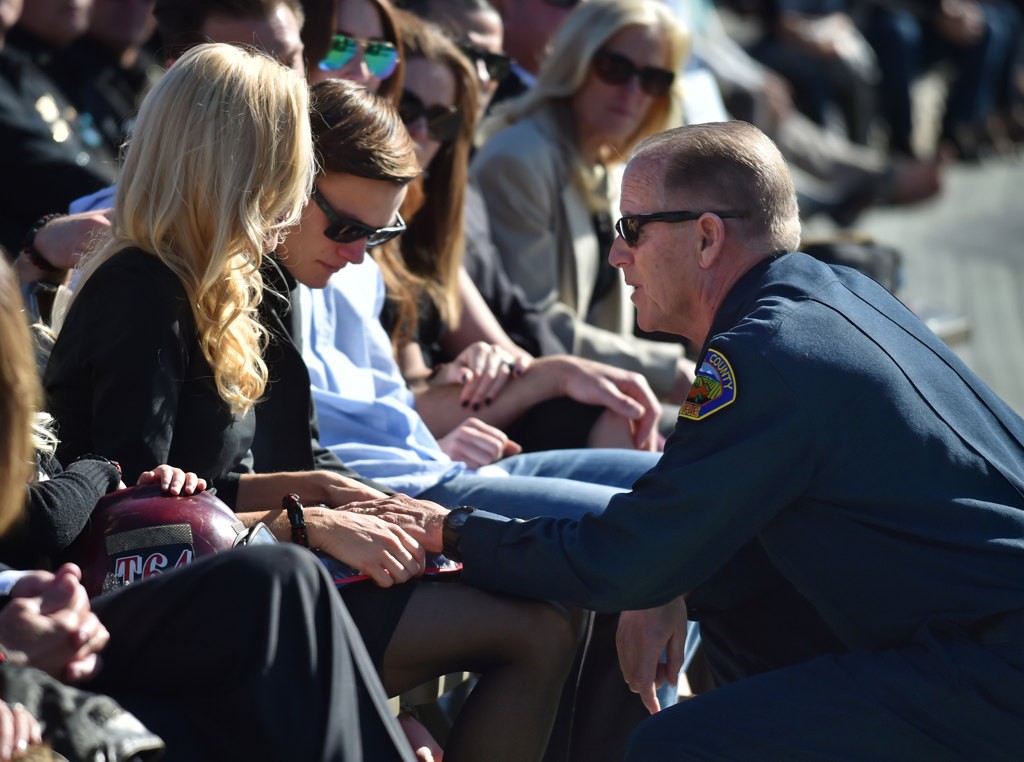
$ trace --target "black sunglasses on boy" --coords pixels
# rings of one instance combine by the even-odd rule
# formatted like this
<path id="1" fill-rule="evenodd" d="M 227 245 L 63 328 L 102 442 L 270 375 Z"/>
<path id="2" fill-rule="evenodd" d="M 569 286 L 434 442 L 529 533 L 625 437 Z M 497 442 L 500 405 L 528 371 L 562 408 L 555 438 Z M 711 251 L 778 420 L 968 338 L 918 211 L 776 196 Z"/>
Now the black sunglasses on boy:
<path id="1" fill-rule="evenodd" d="M 400 214 L 396 214 L 396 221 L 394 225 L 380 228 L 371 227 L 357 220 L 342 217 L 330 205 L 315 186 L 311 197 L 328 220 L 329 226 L 323 231 L 326 237 L 336 242 L 345 244 L 354 242 L 361 239 L 366 239 L 366 248 L 372 248 L 383 244 L 399 235 L 406 230 L 406 224 Z"/>

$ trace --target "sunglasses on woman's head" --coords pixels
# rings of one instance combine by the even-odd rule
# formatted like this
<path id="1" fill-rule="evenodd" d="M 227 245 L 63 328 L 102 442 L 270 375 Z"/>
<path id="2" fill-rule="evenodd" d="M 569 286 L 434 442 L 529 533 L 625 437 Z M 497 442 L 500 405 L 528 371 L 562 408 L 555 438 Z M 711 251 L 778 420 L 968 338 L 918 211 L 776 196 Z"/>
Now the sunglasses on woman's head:
<path id="1" fill-rule="evenodd" d="M 614 52 L 602 50 L 595 55 L 592 64 L 594 72 L 600 80 L 608 84 L 619 86 L 627 84 L 634 76 L 639 78 L 640 86 L 644 93 L 653 97 L 659 97 L 667 93 L 673 82 L 675 77 L 674 73 L 666 69 L 655 67 L 638 67 L 627 57 Z"/>
<path id="2" fill-rule="evenodd" d="M 354 59 L 361 49 L 369 72 L 378 79 L 386 79 L 394 72 L 399 60 L 398 51 L 394 44 L 381 40 L 362 40 L 340 33 L 332 36 L 331 43 L 326 57 L 318 63 L 318 68 L 322 71 L 336 71 L 344 67 Z"/>
<path id="3" fill-rule="evenodd" d="M 506 54 L 494 53 L 475 46 L 469 43 L 459 44 L 460 49 L 473 64 L 482 63 L 487 71 L 490 79 L 496 82 L 501 82 L 510 74 L 512 66 L 512 58 Z"/>
<path id="4" fill-rule="evenodd" d="M 328 220 L 329 225 L 324 231 L 324 236 L 338 243 L 347 244 L 366 238 L 366 248 L 372 248 L 383 244 L 399 235 L 406 230 L 406 224 L 400 214 L 396 214 L 396 221 L 394 225 L 381 228 L 374 228 L 359 221 L 340 216 L 330 205 L 318 190 L 314 188 L 312 198 Z"/>
<path id="5" fill-rule="evenodd" d="M 407 127 L 413 125 L 420 117 L 425 117 L 428 135 L 433 140 L 440 143 L 444 143 L 453 139 L 457 136 L 462 124 L 462 116 L 457 107 L 438 105 L 427 107 L 420 98 L 408 90 L 404 90 L 398 108 L 400 117 Z"/>

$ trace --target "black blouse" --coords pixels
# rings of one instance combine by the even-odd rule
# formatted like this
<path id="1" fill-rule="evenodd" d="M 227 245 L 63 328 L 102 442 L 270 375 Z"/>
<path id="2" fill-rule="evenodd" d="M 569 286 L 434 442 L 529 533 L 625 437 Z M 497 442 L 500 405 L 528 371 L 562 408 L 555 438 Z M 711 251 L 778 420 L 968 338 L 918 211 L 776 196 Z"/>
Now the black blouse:
<path id="1" fill-rule="evenodd" d="M 235 507 L 240 473 L 327 469 L 358 480 L 387 493 L 392 491 L 357 475 L 319 442 L 309 376 L 296 341 L 298 320 L 294 281 L 272 256 L 265 257 L 262 272 L 266 287 L 259 313 L 271 336 L 265 355 L 270 379 L 262 399 L 247 416 L 233 416 L 217 392 L 209 365 L 199 346 L 194 319 L 181 280 L 156 257 L 138 249 L 125 249 L 104 262 L 81 288 L 54 347 L 44 378 L 51 414 L 58 420 L 59 459 L 66 463 L 85 453 L 97 453 L 121 463 L 126 483 L 134 484 L 139 474 L 163 462 L 203 476 L 227 505 Z"/>
<path id="2" fill-rule="evenodd" d="M 134 484 L 140 473 L 167 462 L 206 478 L 224 501 L 233 506 L 237 493 L 237 475 L 229 474 L 244 460 L 254 434 L 255 416 L 234 416 L 218 394 L 209 365 L 199 346 L 196 326 L 184 287 L 178 277 L 155 256 L 133 247 L 117 253 L 97 268 L 76 297 L 52 352 L 43 378 L 51 414 L 56 418 L 60 445 L 56 456 L 66 464 L 86 453 L 96 453 L 120 462 L 126 483 Z"/>

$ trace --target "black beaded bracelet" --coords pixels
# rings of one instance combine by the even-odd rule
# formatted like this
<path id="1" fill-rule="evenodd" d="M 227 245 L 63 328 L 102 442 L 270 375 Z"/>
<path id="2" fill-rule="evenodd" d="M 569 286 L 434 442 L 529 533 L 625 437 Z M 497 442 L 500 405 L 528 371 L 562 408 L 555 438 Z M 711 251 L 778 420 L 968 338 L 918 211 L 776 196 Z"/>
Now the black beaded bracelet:
<path id="1" fill-rule="evenodd" d="M 291 532 L 292 542 L 308 548 L 309 544 L 308 534 L 304 517 L 304 510 L 299 497 L 296 493 L 290 493 L 282 499 L 282 507 L 286 510 L 291 526 Z"/>
<path id="2" fill-rule="evenodd" d="M 64 269 L 50 263 L 38 250 L 35 246 L 35 239 L 38 232 L 52 220 L 67 216 L 62 213 L 51 213 L 42 217 L 35 222 L 24 238 L 21 246 L 20 253 L 28 257 L 35 267 L 45 272 L 62 272 Z"/>

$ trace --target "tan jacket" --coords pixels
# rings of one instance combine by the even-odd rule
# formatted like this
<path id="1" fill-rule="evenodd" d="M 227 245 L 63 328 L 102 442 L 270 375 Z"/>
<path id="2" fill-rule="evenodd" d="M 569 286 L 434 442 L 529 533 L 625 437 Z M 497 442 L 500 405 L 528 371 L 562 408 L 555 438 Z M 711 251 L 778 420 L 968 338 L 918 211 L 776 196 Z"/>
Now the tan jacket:
<path id="1" fill-rule="evenodd" d="M 656 394 L 666 397 L 675 382 L 677 361 L 682 353 L 681 345 L 644 340 L 633 336 L 634 310 L 620 271 L 615 287 L 597 303 L 590 302 L 598 271 L 599 257 L 606 257 L 609 252 L 599 252 L 599 243 L 592 226 L 591 213 L 581 193 L 571 179 L 571 151 L 561 144 L 554 111 L 544 108 L 496 133 L 479 151 L 471 164 L 471 176 L 485 198 L 493 239 L 511 279 L 520 285 L 528 298 L 549 317 L 555 334 L 574 354 L 645 374 Z M 618 211 L 620 171 L 609 177 L 610 208 L 614 218 Z"/>

